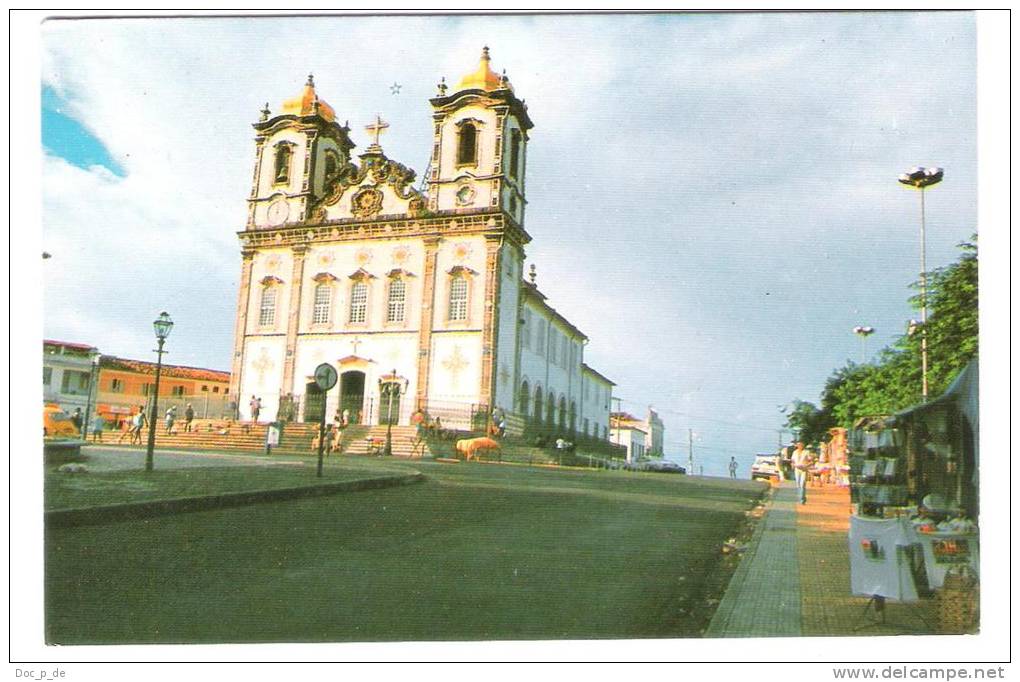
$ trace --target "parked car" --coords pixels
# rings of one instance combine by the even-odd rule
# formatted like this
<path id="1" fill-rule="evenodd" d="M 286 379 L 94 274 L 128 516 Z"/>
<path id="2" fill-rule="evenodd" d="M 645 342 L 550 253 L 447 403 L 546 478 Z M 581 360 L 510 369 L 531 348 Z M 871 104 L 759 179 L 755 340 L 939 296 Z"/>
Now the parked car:
<path id="1" fill-rule="evenodd" d="M 60 406 L 55 403 L 45 403 L 43 411 L 43 423 L 44 437 L 51 438 L 75 438 L 79 436 L 79 432 L 71 420 L 71 416 L 66 413 Z"/>
<path id="2" fill-rule="evenodd" d="M 779 455 L 757 455 L 751 469 L 751 476 L 752 480 L 763 478 L 765 479 L 780 478 L 779 464 Z"/>
<path id="3" fill-rule="evenodd" d="M 646 467 L 648 471 L 667 473 L 686 474 L 686 469 L 675 462 L 667 460 L 655 460 L 648 463 Z"/>

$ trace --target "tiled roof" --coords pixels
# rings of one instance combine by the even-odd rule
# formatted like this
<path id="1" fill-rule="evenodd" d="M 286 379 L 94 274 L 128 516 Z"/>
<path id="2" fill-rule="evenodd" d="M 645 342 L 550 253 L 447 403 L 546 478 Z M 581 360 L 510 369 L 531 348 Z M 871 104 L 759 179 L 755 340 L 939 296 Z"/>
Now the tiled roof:
<path id="1" fill-rule="evenodd" d="M 87 352 L 97 350 L 94 346 L 79 343 L 65 342 L 54 340 L 44 340 L 43 342 L 44 346 L 49 345 L 62 347 L 75 350 L 79 350 Z"/>
<path id="2" fill-rule="evenodd" d="M 230 379 L 230 372 L 209 369 L 163 364 L 160 375 L 181 378 L 228 383 Z M 100 364 L 101 368 L 135 372 L 145 374 L 155 374 L 156 363 L 119 358 L 111 356 L 103 356 Z"/>

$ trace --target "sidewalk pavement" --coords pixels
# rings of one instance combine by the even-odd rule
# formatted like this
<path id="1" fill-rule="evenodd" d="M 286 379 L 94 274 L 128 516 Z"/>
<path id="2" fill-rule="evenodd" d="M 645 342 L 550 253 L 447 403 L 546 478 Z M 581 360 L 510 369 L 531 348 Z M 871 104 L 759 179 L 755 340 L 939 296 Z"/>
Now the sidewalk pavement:
<path id="1" fill-rule="evenodd" d="M 757 528 L 706 632 L 705 637 L 862 636 L 933 633 L 934 614 L 932 599 L 910 604 L 886 601 L 884 622 L 878 622 L 867 597 L 851 596 L 848 538 L 850 508 L 849 489 L 835 486 L 808 487 L 807 504 L 798 504 L 794 482 L 783 482 L 774 488 L 764 516 Z"/>

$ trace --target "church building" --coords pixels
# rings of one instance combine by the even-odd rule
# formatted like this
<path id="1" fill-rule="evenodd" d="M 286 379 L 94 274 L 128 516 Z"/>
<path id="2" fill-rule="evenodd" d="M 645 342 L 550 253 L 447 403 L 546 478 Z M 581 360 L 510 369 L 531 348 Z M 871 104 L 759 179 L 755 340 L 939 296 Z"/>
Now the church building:
<path id="1" fill-rule="evenodd" d="M 262 420 L 285 415 L 304 422 L 344 412 L 352 424 L 406 424 L 419 408 L 449 428 L 468 428 L 495 410 L 506 415 L 511 434 L 537 427 L 543 433 L 607 438 L 612 382 L 584 363 L 586 336 L 550 305 L 537 287 L 534 269 L 524 275 L 525 249 L 532 239 L 525 228 L 527 147 L 533 122 L 507 77 L 493 72 L 487 47 L 477 68 L 452 88 L 441 82 L 433 99 L 433 143 L 423 188 L 414 187 L 415 171 L 387 157 L 380 144 L 381 118 L 368 126 L 369 142 L 357 156 L 350 128 L 339 123 L 336 111 L 318 96 L 311 75 L 300 95 L 272 113 L 267 105 L 256 124 L 254 172 L 245 229 L 239 233 L 242 259 L 230 391 L 238 400 L 239 417 L 249 419 L 249 398 L 260 397 Z M 313 374 L 320 363 L 330 363 L 340 374 L 336 387 L 324 394 L 316 385 Z"/>

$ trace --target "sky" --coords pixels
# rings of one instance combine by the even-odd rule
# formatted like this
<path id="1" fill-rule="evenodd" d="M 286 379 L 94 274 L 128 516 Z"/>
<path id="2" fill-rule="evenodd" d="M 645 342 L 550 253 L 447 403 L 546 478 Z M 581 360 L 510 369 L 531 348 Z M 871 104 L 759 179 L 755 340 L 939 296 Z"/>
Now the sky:
<path id="1" fill-rule="evenodd" d="M 168 343 L 170 363 L 229 369 L 240 259 L 236 232 L 244 227 L 254 157 L 253 124 L 266 101 L 274 112 L 314 74 L 318 94 L 349 122 L 359 152 L 369 141 L 364 128 L 378 113 L 391 125 L 381 140 L 387 155 L 423 173 L 431 146 L 430 98 L 442 76 L 451 84 L 476 67 L 482 46 L 489 45 L 495 71 L 505 70 L 533 120 L 527 162 L 527 256 L 550 303 L 590 337 L 585 361 L 616 382 L 623 409 L 639 415 L 653 405 L 666 423 L 666 456 L 686 463 L 691 430 L 696 465 L 721 476 L 731 455 L 747 470 L 756 452 L 775 451 L 784 419 L 780 408 L 796 398 L 816 401 L 828 375 L 848 361 L 863 362 L 900 335 L 916 312 L 906 302 L 919 272 L 919 196 L 895 180 L 913 165 L 945 167 L 945 181 L 927 193 L 927 264 L 933 269 L 957 260 L 957 244 L 977 232 L 976 27 L 972 13 L 772 13 L 768 14 L 352 17 L 51 20 L 42 24 L 42 248 L 53 255 L 44 265 L 44 337 L 95 345 L 105 354 L 148 359 L 153 346 L 151 321 L 165 309 L 176 323 Z M 860 324 L 877 330 L 864 344 L 851 330 Z"/>

